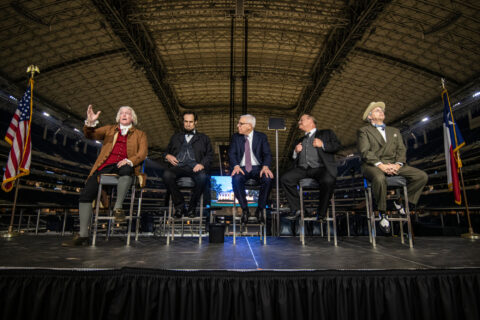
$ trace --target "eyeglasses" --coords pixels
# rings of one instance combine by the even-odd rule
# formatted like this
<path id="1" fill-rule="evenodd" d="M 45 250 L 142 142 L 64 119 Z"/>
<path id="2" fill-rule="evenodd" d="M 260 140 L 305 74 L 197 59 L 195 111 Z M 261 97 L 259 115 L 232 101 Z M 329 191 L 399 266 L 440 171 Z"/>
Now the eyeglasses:
<path id="1" fill-rule="evenodd" d="M 238 122 L 238 124 L 236 124 L 240 126 L 245 125 L 250 123 L 242 122 Z"/>

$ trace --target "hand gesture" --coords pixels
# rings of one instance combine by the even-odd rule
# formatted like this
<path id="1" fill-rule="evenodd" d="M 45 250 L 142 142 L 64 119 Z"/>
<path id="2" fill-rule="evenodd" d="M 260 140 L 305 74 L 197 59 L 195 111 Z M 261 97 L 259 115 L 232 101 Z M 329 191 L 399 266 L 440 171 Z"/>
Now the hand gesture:
<path id="1" fill-rule="evenodd" d="M 93 109 L 91 104 L 90 104 L 87 109 L 87 122 L 91 123 L 92 125 L 97 119 L 98 121 L 99 116 L 101 112 L 101 111 L 96 112 L 98 113 L 94 113 Z"/>

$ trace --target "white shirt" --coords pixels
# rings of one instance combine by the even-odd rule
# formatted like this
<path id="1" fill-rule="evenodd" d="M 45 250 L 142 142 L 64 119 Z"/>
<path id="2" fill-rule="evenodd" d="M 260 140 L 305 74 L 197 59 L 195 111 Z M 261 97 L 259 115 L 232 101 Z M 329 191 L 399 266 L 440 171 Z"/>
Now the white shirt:
<path id="1" fill-rule="evenodd" d="M 246 136 L 244 136 L 248 139 L 250 147 L 251 161 L 252 166 L 257 165 L 259 165 L 259 163 L 254 154 L 253 151 L 252 145 L 253 139 L 254 130 L 253 130 Z M 245 166 L 245 154 L 244 154 L 240 163 L 240 166 Z"/>
<path id="2" fill-rule="evenodd" d="M 195 128 L 192 132 L 192 134 L 185 134 L 185 138 L 188 144 L 190 141 L 193 137 L 193 136 L 196 132 Z"/>
<path id="3" fill-rule="evenodd" d="M 129 126 L 125 126 L 121 124 L 120 125 L 121 135 L 123 136 L 127 134 L 129 129 L 132 127 L 132 124 L 128 125 Z"/>

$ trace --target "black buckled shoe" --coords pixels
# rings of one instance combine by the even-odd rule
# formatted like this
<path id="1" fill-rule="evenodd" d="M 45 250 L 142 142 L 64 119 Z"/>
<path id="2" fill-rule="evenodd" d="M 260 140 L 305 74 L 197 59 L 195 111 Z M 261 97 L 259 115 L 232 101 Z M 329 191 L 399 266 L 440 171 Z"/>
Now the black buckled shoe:
<path id="1" fill-rule="evenodd" d="M 124 222 L 126 219 L 125 213 L 123 209 L 114 209 L 114 212 L 113 212 L 115 219 L 116 222 Z"/>
<path id="2" fill-rule="evenodd" d="M 66 247 L 86 246 L 88 245 L 88 237 L 81 237 L 77 235 L 72 239 L 67 241 L 62 242 L 61 246 Z"/>

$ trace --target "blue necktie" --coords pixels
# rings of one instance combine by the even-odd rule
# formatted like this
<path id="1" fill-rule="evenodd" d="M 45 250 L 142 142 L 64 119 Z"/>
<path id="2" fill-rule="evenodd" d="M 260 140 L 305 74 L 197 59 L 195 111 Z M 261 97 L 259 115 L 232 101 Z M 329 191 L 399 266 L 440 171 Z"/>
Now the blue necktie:
<path id="1" fill-rule="evenodd" d="M 382 128 L 380 129 L 385 130 L 386 125 L 384 124 L 379 125 L 377 124 L 373 124 L 373 126 L 377 128 Z"/>

